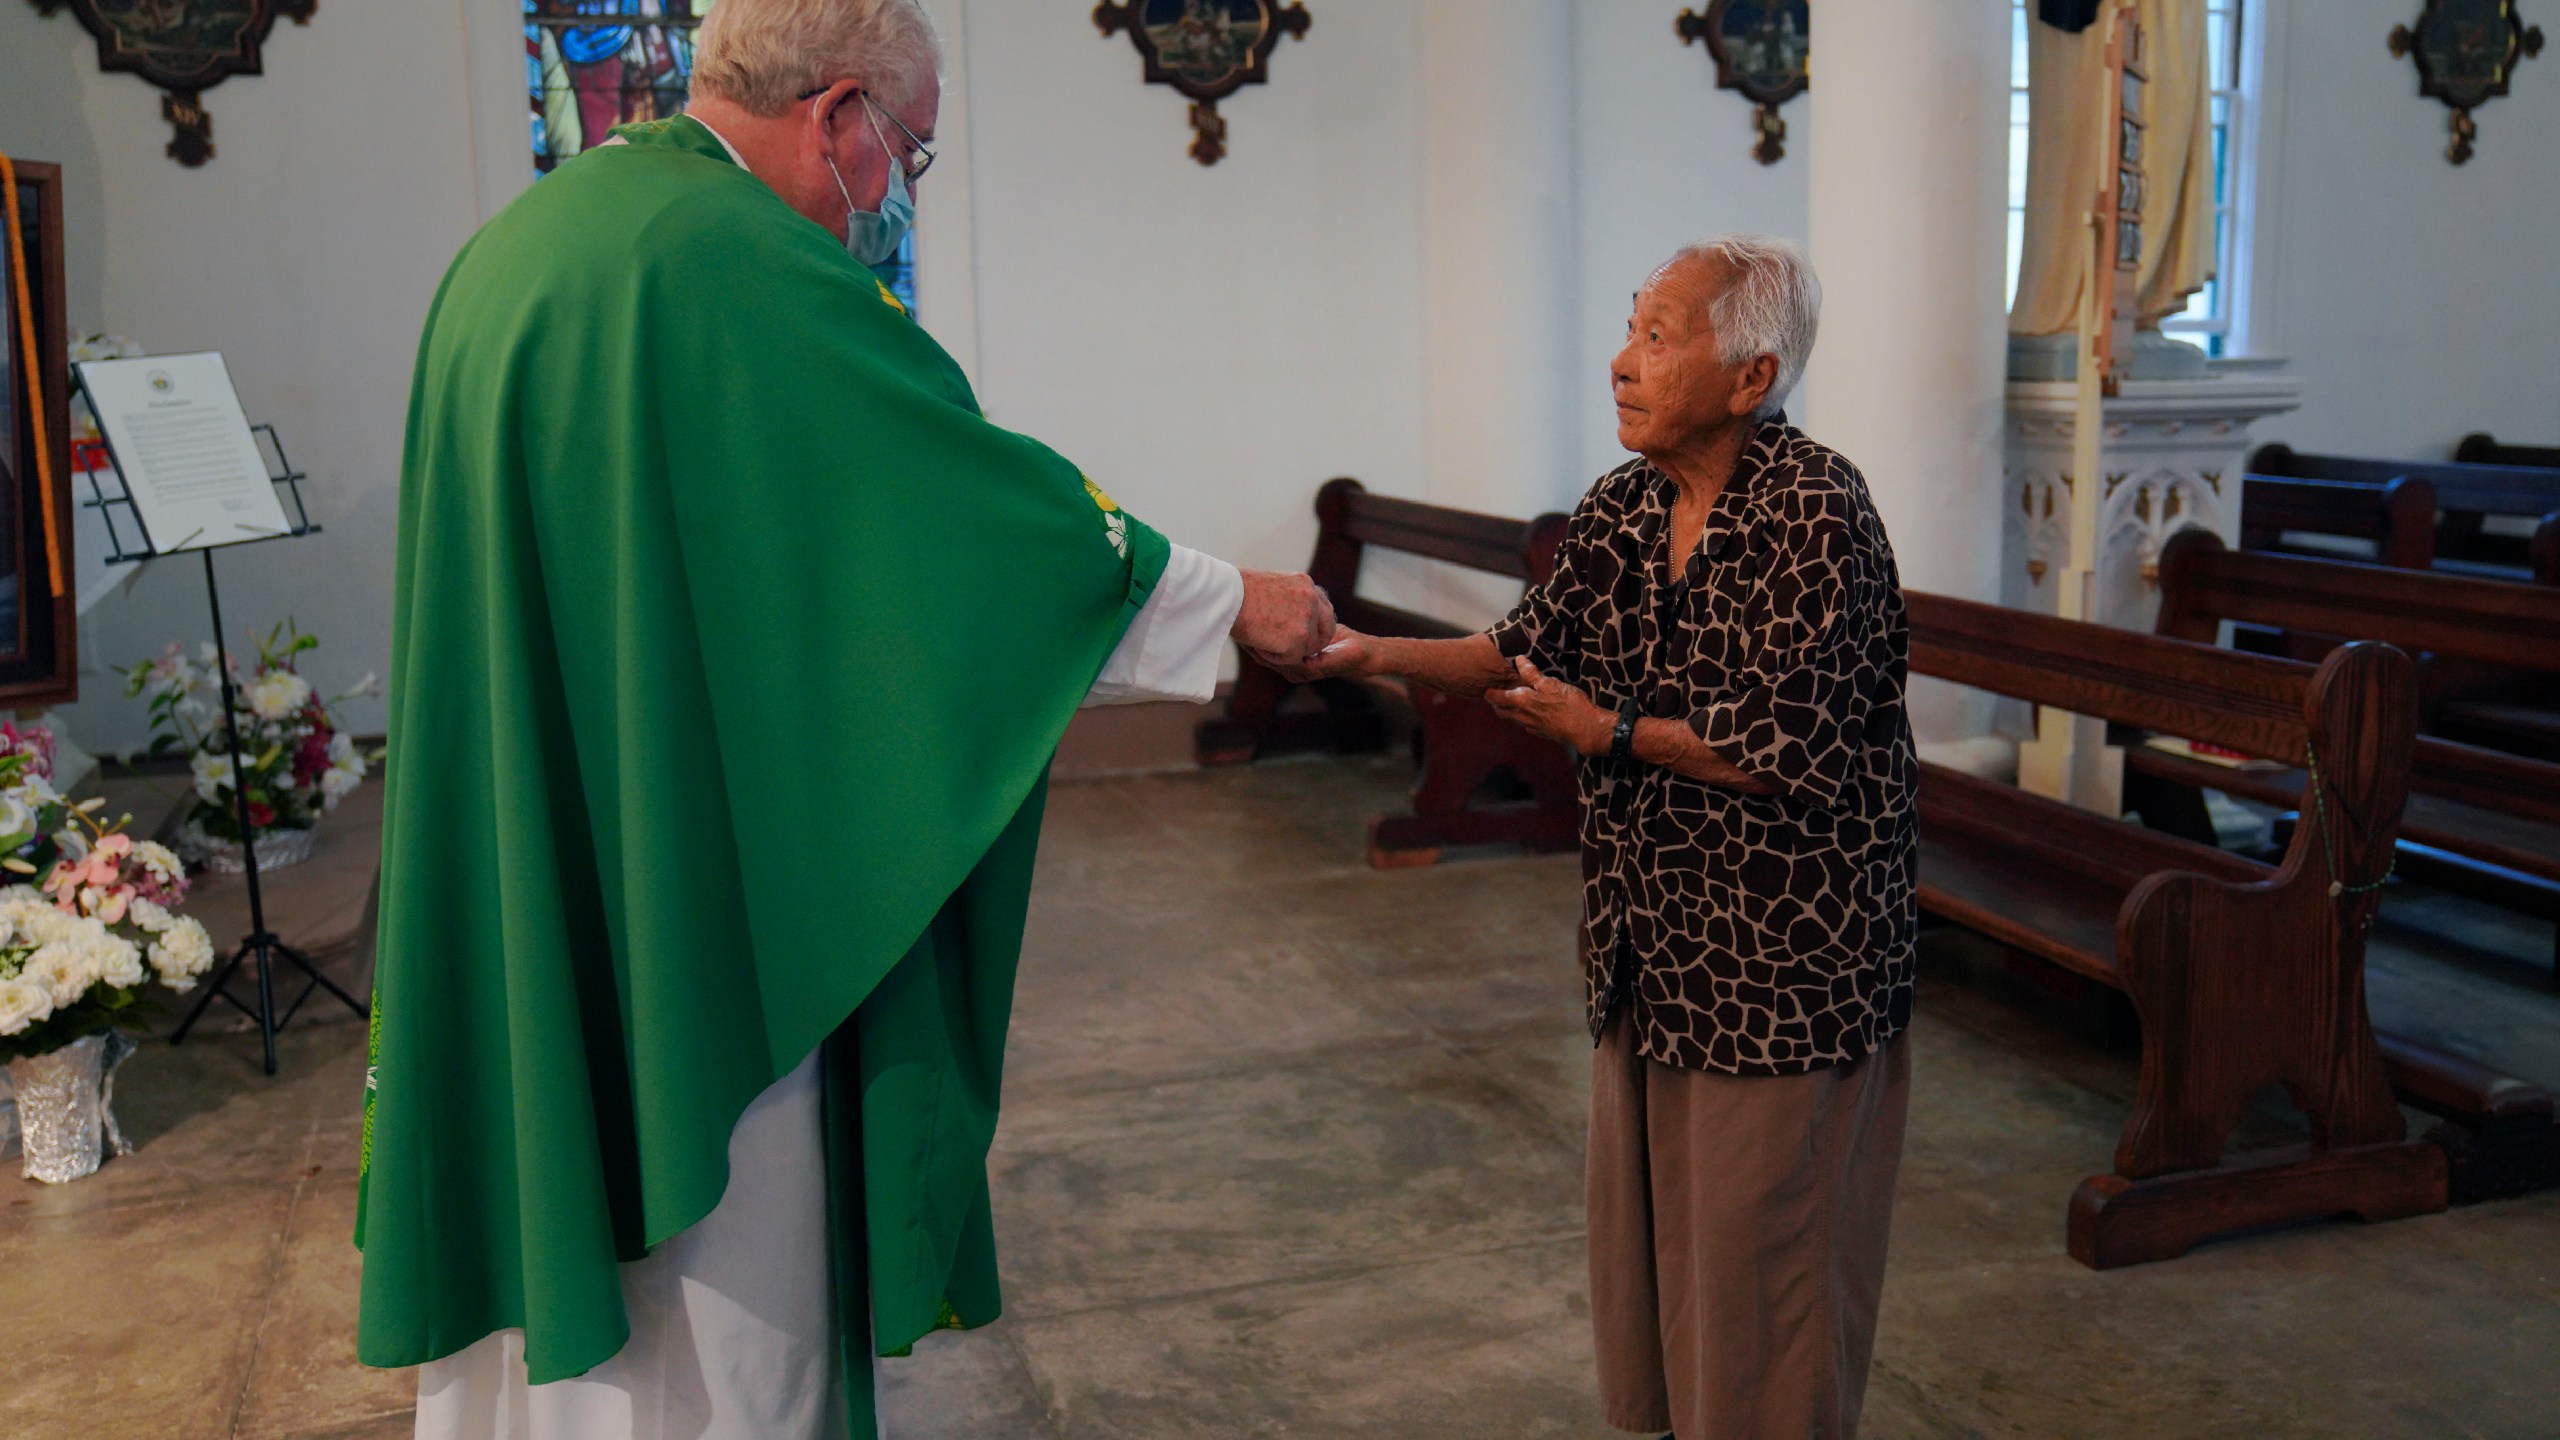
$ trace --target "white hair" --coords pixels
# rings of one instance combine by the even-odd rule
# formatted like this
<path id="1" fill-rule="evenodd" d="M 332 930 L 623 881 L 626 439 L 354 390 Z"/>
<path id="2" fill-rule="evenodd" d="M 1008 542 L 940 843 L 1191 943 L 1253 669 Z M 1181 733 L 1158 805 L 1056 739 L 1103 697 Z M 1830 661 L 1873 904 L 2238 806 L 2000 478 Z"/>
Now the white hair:
<path id="1" fill-rule="evenodd" d="M 884 105 L 903 105 L 915 99 L 927 78 L 939 73 L 941 39 L 916 0 L 717 0 L 697 31 L 692 87 L 696 93 L 724 98 L 759 116 L 779 115 L 809 92 L 848 78 L 859 78 Z"/>
<path id="2" fill-rule="evenodd" d="M 1720 362 L 1731 367 L 1766 353 L 1777 361 L 1777 375 L 1751 418 L 1762 421 L 1778 413 L 1800 380 L 1817 335 L 1822 290 L 1804 248 L 1792 241 L 1760 234 L 1727 233 L 1684 247 L 1673 259 L 1711 261 L 1723 267 L 1724 283 L 1709 304 L 1709 319 L 1718 342 Z"/>

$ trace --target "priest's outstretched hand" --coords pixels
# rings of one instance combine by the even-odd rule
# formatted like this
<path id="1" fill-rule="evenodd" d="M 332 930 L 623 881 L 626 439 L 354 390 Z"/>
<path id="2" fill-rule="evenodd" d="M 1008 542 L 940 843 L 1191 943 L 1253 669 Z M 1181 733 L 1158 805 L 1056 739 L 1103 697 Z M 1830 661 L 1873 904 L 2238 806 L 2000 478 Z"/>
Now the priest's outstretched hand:
<path id="1" fill-rule="evenodd" d="M 1335 635 L 1335 617 L 1326 593 L 1304 574 L 1243 570 L 1244 597 L 1230 634 L 1242 647 L 1277 667 L 1293 667 L 1327 647 Z"/>

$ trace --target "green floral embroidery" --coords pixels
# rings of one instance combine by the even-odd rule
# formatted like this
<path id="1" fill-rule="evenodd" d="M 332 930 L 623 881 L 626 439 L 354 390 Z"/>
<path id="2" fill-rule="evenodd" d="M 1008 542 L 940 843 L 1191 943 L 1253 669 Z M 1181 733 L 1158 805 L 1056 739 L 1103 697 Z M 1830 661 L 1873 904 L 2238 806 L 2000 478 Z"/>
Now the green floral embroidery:
<path id="1" fill-rule="evenodd" d="M 369 1172 L 373 1143 L 377 1078 L 380 1063 L 382 1011 L 381 999 L 378 989 L 369 1007 L 368 1022 L 368 1055 L 365 1076 L 359 1167 L 359 1179 Z"/>

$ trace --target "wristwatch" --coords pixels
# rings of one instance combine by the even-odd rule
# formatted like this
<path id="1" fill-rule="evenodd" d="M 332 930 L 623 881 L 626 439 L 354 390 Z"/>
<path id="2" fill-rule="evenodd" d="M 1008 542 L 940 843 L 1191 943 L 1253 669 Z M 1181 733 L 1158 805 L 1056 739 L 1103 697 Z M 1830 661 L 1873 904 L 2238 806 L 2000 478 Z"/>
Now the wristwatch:
<path id="1" fill-rule="evenodd" d="M 1632 757 L 1632 740 L 1640 711 L 1639 702 L 1630 698 L 1619 707 L 1608 753 L 1613 759 L 1627 759 Z"/>

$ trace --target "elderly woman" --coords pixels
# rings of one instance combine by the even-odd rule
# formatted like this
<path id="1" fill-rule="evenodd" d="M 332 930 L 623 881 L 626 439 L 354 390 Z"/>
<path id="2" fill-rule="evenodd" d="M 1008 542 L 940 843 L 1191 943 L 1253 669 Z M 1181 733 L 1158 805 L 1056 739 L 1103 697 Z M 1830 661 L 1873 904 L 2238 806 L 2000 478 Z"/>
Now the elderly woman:
<path id="1" fill-rule="evenodd" d="M 1766 237 L 1727 236 L 1682 250 L 1645 282 L 1611 373 L 1621 444 L 1641 457 L 1601 478 L 1577 508 L 1552 576 L 1489 632 L 1451 641 L 1398 640 L 1338 631 L 1315 674 L 1401 674 L 1444 691 L 1481 694 L 1504 718 L 1580 751 L 1584 893 L 1580 944 L 1595 1051 L 1588 1170 L 1589 1265 L 1602 1397 L 1612 1425 L 1699 1440 L 1853 1435 L 1869 1367 L 1906 1106 L 1915 924 L 1913 756 L 1904 703 L 1907 636 L 1895 560 L 1863 479 L 1847 461 L 1786 423 L 1778 407 L 1799 378 L 1816 333 L 1820 289 L 1798 248 Z"/>

